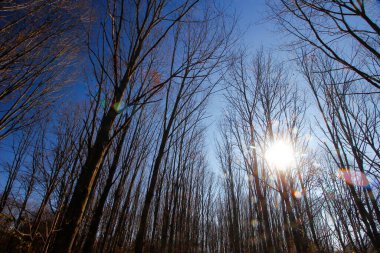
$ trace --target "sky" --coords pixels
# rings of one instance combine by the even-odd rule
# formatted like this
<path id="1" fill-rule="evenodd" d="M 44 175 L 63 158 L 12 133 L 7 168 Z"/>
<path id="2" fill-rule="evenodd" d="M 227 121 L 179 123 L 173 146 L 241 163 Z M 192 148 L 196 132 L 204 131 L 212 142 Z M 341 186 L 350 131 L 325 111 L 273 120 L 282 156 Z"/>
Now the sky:
<path id="1" fill-rule="evenodd" d="M 237 31 L 242 34 L 237 43 L 238 47 L 243 47 L 247 53 L 252 55 L 254 52 L 262 47 L 269 52 L 276 56 L 275 58 L 286 59 L 287 54 L 279 49 L 283 44 L 284 34 L 276 33 L 276 28 L 273 22 L 268 22 L 267 18 L 269 11 L 264 0 L 225 0 L 224 6 L 226 6 L 228 12 L 235 13 L 238 19 Z M 221 91 L 211 97 L 208 107 L 208 114 L 210 117 L 206 119 L 205 125 L 209 126 L 206 131 L 206 147 L 209 159 L 209 164 L 214 172 L 218 167 L 215 153 L 217 126 L 222 117 L 224 105 L 224 100 Z M 84 78 L 65 89 L 66 97 L 59 102 L 64 106 L 69 101 L 80 101 L 83 97 L 87 95 L 86 82 Z M 4 162 L 4 156 L 9 157 L 11 151 L 9 146 L 13 143 L 10 137 L 0 146 L 0 159 Z M 84 76 L 83 70 L 79 70 L 79 75 Z M 1 175 L 0 176 L 0 185 L 2 184 Z"/>
<path id="2" fill-rule="evenodd" d="M 238 44 L 244 48 L 248 55 L 252 55 L 261 48 L 270 53 L 278 60 L 284 61 L 291 58 L 291 55 L 287 52 L 283 50 L 285 34 L 280 33 L 273 21 L 268 20 L 269 11 L 270 11 L 264 0 L 231 0 L 229 4 L 235 11 L 238 18 L 238 30 L 242 31 L 243 35 L 238 43 Z M 208 154 L 210 169 L 220 175 L 221 172 L 218 168 L 218 163 L 216 153 L 216 145 L 215 141 L 218 137 L 217 133 L 218 129 L 218 122 L 222 119 L 223 109 L 225 105 L 223 96 L 221 92 L 220 92 L 212 96 L 208 105 L 208 113 L 210 116 L 205 123 L 208 127 L 206 137 L 206 151 Z"/>
<path id="3" fill-rule="evenodd" d="M 258 50 L 262 48 L 267 52 L 271 53 L 276 61 L 286 62 L 286 68 L 295 74 L 292 77 L 295 84 L 302 89 L 306 89 L 306 85 L 304 81 L 297 72 L 295 67 L 292 63 L 288 61 L 293 56 L 287 51 L 283 50 L 287 39 L 287 35 L 278 31 L 275 23 L 268 18 L 270 14 L 269 8 L 266 4 L 266 0 L 214 0 L 217 1 L 224 1 L 224 6 L 226 6 L 231 13 L 235 13 L 238 19 L 237 29 L 239 34 L 242 34 L 236 44 L 240 48 L 244 48 L 246 53 L 251 56 Z M 216 141 L 218 137 L 218 123 L 221 121 L 225 106 L 224 98 L 222 91 L 211 96 L 208 105 L 207 117 L 204 121 L 204 125 L 207 126 L 205 136 L 206 153 L 208 159 L 209 169 L 217 175 L 223 175 L 217 160 L 216 149 Z M 87 95 L 86 83 L 89 81 L 84 78 L 65 90 L 66 96 L 60 102 L 63 107 L 70 106 L 70 101 L 77 102 L 81 101 Z M 12 142 L 12 138 L 8 138 L 0 144 L 0 162 L 6 161 L 11 162 L 13 157 L 11 148 Z M 316 120 L 320 116 L 316 109 L 312 106 L 314 98 L 310 98 L 308 112 L 309 118 L 307 119 L 310 123 Z M 6 177 L 2 169 L 0 169 L 0 189 L 2 189 L 5 182 Z M 317 139 L 313 138 L 311 145 L 316 148 L 317 144 Z M 79 71 L 79 75 L 84 76 L 85 69 Z M 378 13 L 378 9 L 373 9 L 373 13 Z M 375 3 L 380 7 L 380 0 Z M 317 133 L 321 130 L 313 129 Z M 75 64 L 80 66 L 82 64 Z"/>
<path id="4" fill-rule="evenodd" d="M 235 13 L 238 19 L 237 31 L 242 34 L 237 43 L 238 46 L 244 48 L 248 55 L 253 55 L 255 51 L 261 48 L 270 53 L 278 60 L 285 60 L 292 57 L 286 52 L 281 50 L 285 40 L 285 35 L 276 31 L 276 26 L 272 21 L 268 20 L 269 9 L 266 5 L 265 0 L 223 0 L 225 5 L 231 13 Z M 208 107 L 208 113 L 209 117 L 205 120 L 204 124 L 208 126 L 206 134 L 206 150 L 209 161 L 209 166 L 213 172 L 221 173 L 219 172 L 215 149 L 216 145 L 215 141 L 217 137 L 218 123 L 222 119 L 223 109 L 225 106 L 223 97 L 221 91 L 211 97 Z M 67 106 L 68 101 L 79 101 L 88 93 L 86 89 L 86 80 L 83 79 L 74 84 L 66 90 L 67 94 L 65 98 L 61 100 L 62 106 Z M 3 142 L 0 148 L 0 160 L 4 162 L 4 156 L 9 157 L 11 137 L 7 141 Z M 2 184 L 2 176 L 0 173 L 0 187 Z M 84 74 L 82 70 L 79 74 Z"/>

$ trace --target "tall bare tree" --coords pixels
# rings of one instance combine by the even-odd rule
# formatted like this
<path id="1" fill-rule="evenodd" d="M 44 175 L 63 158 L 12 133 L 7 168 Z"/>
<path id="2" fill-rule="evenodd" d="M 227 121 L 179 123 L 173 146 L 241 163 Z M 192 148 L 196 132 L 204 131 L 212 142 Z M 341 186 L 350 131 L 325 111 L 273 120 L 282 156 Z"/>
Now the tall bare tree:
<path id="1" fill-rule="evenodd" d="M 354 202 L 358 212 L 361 216 L 365 231 L 374 247 L 378 249 L 379 237 L 378 227 L 380 215 L 376 194 L 370 186 L 367 177 L 373 176 L 378 177 L 378 153 L 375 147 L 378 140 L 378 131 L 373 129 L 378 125 L 376 117 L 378 109 L 377 101 L 378 95 L 366 95 L 368 89 L 357 87 L 355 75 L 352 71 L 348 70 L 333 71 L 336 65 L 329 59 L 320 55 L 312 59 L 306 57 L 302 58 L 301 63 L 304 75 L 310 86 L 313 94 L 317 102 L 317 107 L 322 116 L 323 122 L 321 125 L 324 134 L 329 141 L 324 143 L 324 147 L 334 162 L 340 178 L 346 185 L 348 191 Z"/>
<path id="2" fill-rule="evenodd" d="M 92 130 L 96 132 L 93 140 L 89 145 L 87 158 L 82 168 L 60 230 L 57 234 L 52 250 L 56 252 L 70 252 L 77 234 L 91 193 L 108 149 L 115 134 L 125 127 L 130 121 L 126 120 L 124 124 L 116 129 L 113 129 L 115 122 L 119 117 L 120 106 L 135 106 L 144 103 L 170 79 L 159 72 L 155 69 L 157 65 L 156 52 L 175 24 L 181 20 L 195 5 L 199 1 L 182 1 L 172 6 L 163 1 L 159 2 L 153 1 L 144 2 L 140 1 L 107 1 L 105 5 L 105 17 L 98 34 L 103 39 L 98 39 L 98 48 L 89 47 L 100 94 L 105 90 L 112 103 L 107 106 L 100 120 L 100 125 Z M 135 114 L 135 110 L 130 110 L 124 117 L 130 117 Z M 178 73 L 182 69 L 172 70 L 170 77 Z M 102 102 L 98 98 L 96 107 Z M 94 115 L 94 120 L 98 116 Z"/>
<path id="3" fill-rule="evenodd" d="M 83 30 L 86 15 L 85 6 L 86 1 L 27 1 L 3 1 L 0 5 L 0 14 L 2 18 L 0 22 L 0 30 L 1 34 L 0 43 L 0 101 L 1 105 L 0 118 L 0 140 L 22 128 L 29 126 L 44 116 L 60 95 L 59 91 L 74 79 L 63 78 L 68 73 L 74 76 L 75 69 L 70 68 L 85 45 L 83 37 L 77 35 Z"/>
<path id="4" fill-rule="evenodd" d="M 380 63 L 380 40 L 379 42 L 380 30 L 379 19 L 380 9 L 376 1 L 368 1 L 358 0 L 350 1 L 334 0 L 324 1 L 302 0 L 291 1 L 279 0 L 270 5 L 274 13 L 273 18 L 278 21 L 282 28 L 294 36 L 295 40 L 293 45 L 297 47 L 309 46 L 308 54 L 312 56 L 314 51 L 321 52 L 331 59 L 339 63 L 338 70 L 342 68 L 346 68 L 350 69 L 356 73 L 358 78 L 366 81 L 367 85 L 370 85 L 376 88 L 377 92 L 380 87 L 379 71 Z M 364 86 L 361 82 L 359 85 Z"/>

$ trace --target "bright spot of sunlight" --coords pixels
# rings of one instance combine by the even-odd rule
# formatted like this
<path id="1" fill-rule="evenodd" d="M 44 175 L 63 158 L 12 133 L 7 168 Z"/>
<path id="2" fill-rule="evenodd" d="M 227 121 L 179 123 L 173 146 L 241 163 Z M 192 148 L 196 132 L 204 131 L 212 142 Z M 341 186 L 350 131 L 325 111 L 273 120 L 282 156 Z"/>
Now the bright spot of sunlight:
<path id="1" fill-rule="evenodd" d="M 268 147 L 268 148 L 265 153 L 265 158 L 269 164 L 273 169 L 282 170 L 290 169 L 295 163 L 295 153 L 291 144 L 284 140 L 278 140 L 274 142 Z"/>

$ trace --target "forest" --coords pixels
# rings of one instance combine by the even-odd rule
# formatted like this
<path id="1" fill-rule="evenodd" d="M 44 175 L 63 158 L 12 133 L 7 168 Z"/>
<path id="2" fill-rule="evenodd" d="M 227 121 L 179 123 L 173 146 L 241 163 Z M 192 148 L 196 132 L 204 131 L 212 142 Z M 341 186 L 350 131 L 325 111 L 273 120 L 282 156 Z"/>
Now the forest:
<path id="1" fill-rule="evenodd" d="M 0 5 L 0 253 L 148 253 L 210 252 L 215 253 L 311 253 L 380 253 L 380 0 L 50 0 L 1 0 Z M 269 48 L 259 31 L 258 21 L 274 29 L 267 39 L 277 42 L 278 49 Z M 238 9 L 246 9 L 250 25 Z M 262 17 L 254 17 L 256 12 L 264 12 Z M 247 39 L 246 34 L 257 31 Z"/>

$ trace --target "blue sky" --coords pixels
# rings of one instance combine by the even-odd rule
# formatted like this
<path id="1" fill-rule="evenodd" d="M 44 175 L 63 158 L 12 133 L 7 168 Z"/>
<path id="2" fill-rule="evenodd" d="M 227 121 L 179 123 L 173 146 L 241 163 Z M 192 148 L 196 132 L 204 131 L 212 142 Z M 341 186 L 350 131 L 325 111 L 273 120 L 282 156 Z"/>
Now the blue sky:
<path id="1" fill-rule="evenodd" d="M 287 40 L 287 35 L 283 33 L 279 32 L 274 22 L 268 19 L 269 9 L 266 5 L 266 0 L 216 0 L 216 2 L 223 1 L 223 5 L 228 7 L 228 11 L 236 13 L 238 20 L 238 31 L 243 33 L 238 42 L 237 46 L 245 49 L 248 55 L 253 55 L 256 51 L 262 47 L 265 51 L 270 52 L 277 61 L 286 61 L 287 67 L 291 72 L 295 73 L 292 77 L 294 82 L 302 89 L 306 89 L 304 82 L 297 72 L 293 64 L 287 60 L 292 58 L 291 53 L 282 50 Z M 223 109 L 225 105 L 221 91 L 211 97 L 208 106 L 208 117 L 203 124 L 208 126 L 206 133 L 206 151 L 210 169 L 220 175 L 220 172 L 215 151 L 216 145 L 215 140 L 218 135 L 218 122 L 222 119 Z M 77 70 L 82 78 L 65 90 L 66 96 L 59 102 L 64 107 L 69 105 L 73 101 L 77 102 L 83 100 L 83 97 L 88 95 L 86 84 L 86 74 L 91 79 L 91 71 L 86 73 L 83 64 L 77 63 L 74 67 L 81 66 Z M 0 143 L 0 162 L 9 161 L 12 159 L 11 150 L 12 138 L 9 138 Z M 315 121 L 314 117 L 319 117 L 319 113 L 313 108 L 313 98 L 310 98 L 309 104 L 311 105 L 308 112 L 310 122 Z M 4 178 L 0 168 L 0 190 L 2 188 Z M 378 15 L 379 9 L 372 9 L 373 15 Z M 85 63 L 87 55 L 83 54 L 83 60 Z M 374 2 L 380 7 L 380 1 Z M 87 81 L 91 84 L 91 80 Z M 314 143 L 313 146 L 318 144 Z"/>
<path id="2" fill-rule="evenodd" d="M 238 43 L 242 47 L 246 50 L 247 54 L 251 55 L 253 54 L 262 47 L 266 51 L 271 53 L 278 60 L 283 61 L 291 57 L 288 53 L 281 49 L 285 41 L 285 34 L 279 33 L 274 23 L 268 20 L 269 10 L 265 3 L 265 0 L 232 0 L 228 5 L 235 10 L 238 18 L 238 30 L 243 31 L 243 35 Z M 208 112 L 210 116 L 207 120 L 206 125 L 209 125 L 206 136 L 206 142 L 210 168 L 215 172 L 219 173 L 215 147 L 216 147 L 215 139 L 217 138 L 218 124 L 222 117 L 224 103 L 224 99 L 221 93 L 216 93 L 210 100 L 208 108 Z"/>
<path id="3" fill-rule="evenodd" d="M 243 34 L 236 46 L 245 48 L 248 54 L 252 54 L 262 47 L 267 51 L 273 54 L 276 60 L 285 60 L 291 57 L 279 48 L 283 46 L 286 36 L 276 30 L 275 24 L 267 19 L 269 10 L 265 3 L 265 0 L 224 0 L 224 6 L 229 7 L 228 11 L 235 12 L 238 18 L 238 30 Z M 217 136 L 217 126 L 223 112 L 224 100 L 220 92 L 211 97 L 208 108 L 208 113 L 209 117 L 204 124 L 209 126 L 206 135 L 206 143 L 207 147 L 206 151 L 208 155 L 210 168 L 214 171 L 218 171 L 218 165 L 216 160 L 215 149 L 216 144 L 215 139 Z M 59 103 L 65 106 L 72 101 L 80 101 L 88 93 L 86 87 L 86 78 L 83 77 L 64 91 L 68 93 Z M 10 158 L 9 147 L 12 142 L 10 138 L 0 145 L 0 161 L 5 161 L 4 156 Z M 84 69 L 79 69 L 78 75 L 85 76 L 86 74 Z M 2 184 L 2 176 L 0 173 L 0 187 Z M 90 79 L 91 73 L 87 73 Z M 81 66 L 81 64 L 74 64 Z"/>

